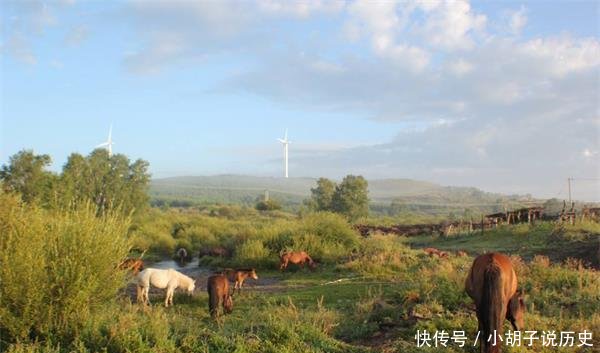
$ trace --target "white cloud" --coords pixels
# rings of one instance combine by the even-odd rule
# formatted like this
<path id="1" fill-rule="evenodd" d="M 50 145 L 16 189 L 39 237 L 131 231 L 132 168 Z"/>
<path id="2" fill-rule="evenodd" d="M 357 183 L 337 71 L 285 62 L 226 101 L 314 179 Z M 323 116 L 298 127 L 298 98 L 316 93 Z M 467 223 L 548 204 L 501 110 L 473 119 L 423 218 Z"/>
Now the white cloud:
<path id="1" fill-rule="evenodd" d="M 509 16 L 509 24 L 508 22 L 509 29 L 512 34 L 516 35 L 520 34 L 522 30 L 526 25 L 528 20 L 527 15 L 527 11 L 525 7 L 521 5 L 520 10 L 512 11 Z"/>
<path id="2" fill-rule="evenodd" d="M 429 45 L 449 50 L 460 49 L 467 49 L 473 47 L 474 43 L 472 35 L 475 33 L 481 32 L 486 28 L 487 16 L 473 12 L 471 7 L 468 1 L 460 0 L 449 0 L 447 1 L 427 1 L 421 2 L 419 8 L 423 10 L 425 14 L 424 24 L 418 28 Z"/>

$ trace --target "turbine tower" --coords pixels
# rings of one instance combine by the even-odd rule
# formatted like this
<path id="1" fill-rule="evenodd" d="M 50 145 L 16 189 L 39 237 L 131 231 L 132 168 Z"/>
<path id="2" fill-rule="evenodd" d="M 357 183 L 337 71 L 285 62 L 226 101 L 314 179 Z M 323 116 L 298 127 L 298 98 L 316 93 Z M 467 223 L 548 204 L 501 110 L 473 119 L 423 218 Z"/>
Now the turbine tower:
<path id="1" fill-rule="evenodd" d="M 284 177 L 288 179 L 288 145 L 292 142 L 288 140 L 287 134 L 287 130 L 286 128 L 285 133 L 283 140 L 278 138 L 277 140 L 283 144 L 284 150 Z"/>
<path id="2" fill-rule="evenodd" d="M 107 150 L 110 158 L 112 155 L 112 146 L 114 142 L 112 140 L 112 125 L 111 123 L 110 127 L 107 141 L 96 146 L 95 148 L 98 148 L 105 147 Z"/>

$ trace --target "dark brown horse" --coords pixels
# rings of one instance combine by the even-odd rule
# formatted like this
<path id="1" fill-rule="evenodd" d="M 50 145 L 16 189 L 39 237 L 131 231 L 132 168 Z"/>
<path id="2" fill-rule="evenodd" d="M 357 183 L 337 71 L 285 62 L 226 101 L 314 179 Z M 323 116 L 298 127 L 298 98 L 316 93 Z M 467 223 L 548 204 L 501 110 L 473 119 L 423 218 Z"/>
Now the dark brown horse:
<path id="1" fill-rule="evenodd" d="M 229 284 L 228 280 L 226 276 L 222 274 L 216 274 L 218 275 L 213 275 L 208 278 L 207 287 L 209 298 L 209 311 L 212 318 L 215 319 L 218 317 L 218 307 L 221 303 L 225 314 L 231 313 L 233 309 L 233 303 L 231 295 L 229 293 Z"/>
<path id="2" fill-rule="evenodd" d="M 236 288 L 240 294 L 245 279 L 249 277 L 257 281 L 258 277 L 254 268 L 248 268 L 246 269 L 225 269 L 224 274 L 228 277 L 229 281 L 234 282 L 234 287 L 231 295 L 235 294 Z"/>
<path id="3" fill-rule="evenodd" d="M 502 336 L 504 319 L 508 319 L 515 330 L 523 330 L 523 315 L 525 308 L 522 292 L 517 289 L 517 277 L 510 260 L 506 255 L 499 253 L 488 253 L 477 257 L 474 261 L 465 284 L 467 294 L 475 301 L 480 335 L 480 353 L 491 353 L 500 352 L 500 339 L 494 339 L 493 334 Z M 487 341 L 492 336 L 492 342 Z M 492 344 L 495 340 L 496 345 Z"/>
<path id="4" fill-rule="evenodd" d="M 308 266 L 312 269 L 316 268 L 316 263 L 312 259 L 307 253 L 303 251 L 297 252 L 285 252 L 280 255 L 280 265 L 279 269 L 282 271 L 287 268 L 289 263 L 296 264 L 303 268 L 305 263 L 308 263 Z"/>

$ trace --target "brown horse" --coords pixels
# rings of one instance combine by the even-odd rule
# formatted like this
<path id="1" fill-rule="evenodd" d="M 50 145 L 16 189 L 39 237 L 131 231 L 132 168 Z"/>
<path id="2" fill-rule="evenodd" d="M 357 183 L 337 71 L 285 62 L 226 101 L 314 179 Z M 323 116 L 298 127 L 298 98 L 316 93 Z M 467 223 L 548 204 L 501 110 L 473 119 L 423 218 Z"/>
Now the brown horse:
<path id="1" fill-rule="evenodd" d="M 308 263 L 308 266 L 312 269 L 316 268 L 316 263 L 312 259 L 306 252 L 302 251 L 298 252 L 285 252 L 280 255 L 280 265 L 279 269 L 282 271 L 288 267 L 288 263 L 296 264 L 303 268 L 305 263 Z"/>
<path id="2" fill-rule="evenodd" d="M 231 295 L 235 294 L 235 290 L 238 289 L 238 293 L 241 294 L 241 290 L 245 279 L 249 277 L 257 281 L 258 277 L 254 268 L 248 268 L 246 269 L 225 269 L 224 274 L 228 277 L 229 281 L 234 282 L 234 287 Z"/>
<path id="3" fill-rule="evenodd" d="M 233 303 L 231 295 L 229 293 L 229 284 L 228 280 L 226 276 L 221 274 L 216 274 L 218 275 L 213 275 L 208 278 L 207 287 L 209 298 L 209 311 L 212 318 L 215 319 L 218 317 L 218 307 L 221 303 L 225 314 L 231 313 L 233 309 Z"/>
<path id="4" fill-rule="evenodd" d="M 500 340 L 492 338 L 492 342 L 488 342 L 488 338 L 495 333 L 501 337 L 503 330 L 503 323 L 505 319 L 509 319 L 515 331 L 523 329 L 523 315 L 525 308 L 522 291 L 517 290 L 517 277 L 510 260 L 506 255 L 499 253 L 488 253 L 477 257 L 474 261 L 465 284 L 467 294 L 475 301 L 480 335 L 480 352 L 485 353 L 491 353 L 500 352 Z M 496 345 L 491 343 L 496 341 Z"/>
<path id="5" fill-rule="evenodd" d="M 426 253 L 431 256 L 436 255 L 438 255 L 439 257 L 440 250 L 439 250 L 435 248 L 430 248 L 432 247 L 423 249 L 425 253 Z"/>
<path id="6" fill-rule="evenodd" d="M 458 252 L 457 250 L 456 256 L 459 257 L 465 257 L 469 255 L 464 251 L 460 250 Z"/>
<path id="7" fill-rule="evenodd" d="M 435 248 L 425 248 L 424 251 L 426 253 L 431 256 L 437 255 L 440 258 L 448 258 L 448 253 Z"/>
<path id="8" fill-rule="evenodd" d="M 131 270 L 133 275 L 135 275 L 144 269 L 144 264 L 143 260 L 134 258 L 128 258 L 119 264 L 118 268 L 121 270 Z"/>

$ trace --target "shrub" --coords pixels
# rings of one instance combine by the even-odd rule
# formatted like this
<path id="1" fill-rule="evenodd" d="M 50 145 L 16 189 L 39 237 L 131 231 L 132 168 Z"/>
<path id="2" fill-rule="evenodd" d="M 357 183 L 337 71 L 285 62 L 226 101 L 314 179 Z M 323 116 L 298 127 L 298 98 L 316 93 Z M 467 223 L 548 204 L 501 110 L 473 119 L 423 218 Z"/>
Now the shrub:
<path id="1" fill-rule="evenodd" d="M 15 195 L 0 194 L 0 263 L 9 265 L 0 266 L 0 328 L 3 338 L 9 342 L 38 336 L 67 335 L 77 330 L 90 314 L 115 297 L 118 291 L 124 284 L 124 272 L 115 270 L 120 261 L 127 255 L 130 245 L 126 235 L 130 222 L 110 212 L 100 218 L 96 217 L 95 209 L 91 205 L 68 211 L 56 211 L 42 210 L 32 205 L 24 205 Z"/>
<path id="2" fill-rule="evenodd" d="M 236 249 L 235 260 L 239 265 L 246 266 L 259 266 L 272 264 L 273 261 L 268 261 L 270 256 L 274 260 L 277 256 L 271 256 L 270 250 L 265 247 L 260 239 L 255 239 L 253 240 L 248 240 Z"/>

